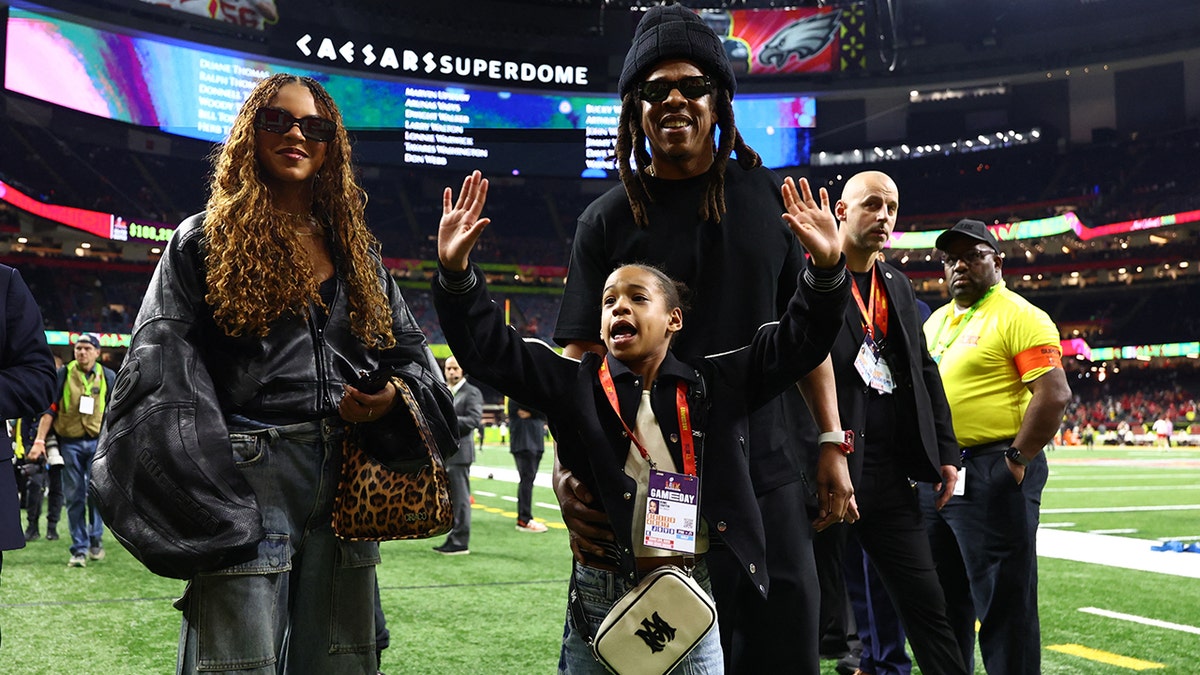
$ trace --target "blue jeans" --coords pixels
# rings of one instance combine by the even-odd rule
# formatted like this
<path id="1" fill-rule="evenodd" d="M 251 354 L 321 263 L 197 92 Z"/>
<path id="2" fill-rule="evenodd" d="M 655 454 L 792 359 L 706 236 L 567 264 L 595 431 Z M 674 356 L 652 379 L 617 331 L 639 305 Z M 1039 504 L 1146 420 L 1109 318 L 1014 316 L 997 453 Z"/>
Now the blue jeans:
<path id="1" fill-rule="evenodd" d="M 230 425 L 232 448 L 238 468 L 254 490 L 267 534 L 254 561 L 192 578 L 177 606 L 183 611 L 177 673 L 236 672 L 240 675 L 273 675 L 285 673 L 334 673 L 351 675 L 377 672 L 374 620 L 375 565 L 380 561 L 377 542 L 343 542 L 334 536 L 330 520 L 340 472 L 343 428 L 330 420 L 275 427 L 250 428 L 247 423 Z"/>
<path id="2" fill-rule="evenodd" d="M 575 563 L 573 572 L 575 585 L 594 635 L 611 606 L 635 585 L 617 573 Z M 607 675 L 608 671 L 593 655 L 590 647 L 575 628 L 574 621 L 568 608 L 558 670 L 558 675 Z M 671 672 L 672 675 L 721 675 L 725 672 L 718 624 Z M 711 585 L 706 563 L 701 559 L 691 574 L 711 598 Z"/>
<path id="3" fill-rule="evenodd" d="M 102 545 L 103 523 L 100 513 L 90 501 L 88 495 L 91 464 L 97 449 L 98 439 L 79 439 L 69 440 L 59 439 L 59 449 L 64 461 L 64 488 L 71 542 L 70 550 L 73 555 L 85 555 L 90 547 L 98 547 Z"/>

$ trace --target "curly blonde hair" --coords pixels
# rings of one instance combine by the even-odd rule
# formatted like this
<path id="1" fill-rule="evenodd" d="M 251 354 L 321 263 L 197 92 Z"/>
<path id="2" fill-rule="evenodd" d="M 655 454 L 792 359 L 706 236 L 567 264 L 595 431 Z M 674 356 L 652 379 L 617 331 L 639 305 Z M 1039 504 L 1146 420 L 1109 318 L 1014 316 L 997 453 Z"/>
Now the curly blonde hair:
<path id="1" fill-rule="evenodd" d="M 322 114 L 336 123 L 335 137 L 328 142 L 325 161 L 313 181 L 312 217 L 327 230 L 337 273 L 347 286 L 351 331 L 366 347 L 384 349 L 395 346 L 390 304 L 377 272 L 379 242 L 366 227 L 364 208 L 367 196 L 355 178 L 351 160 L 350 144 L 339 108 L 321 84 L 310 78 L 278 73 L 261 81 L 248 97 L 234 120 L 227 143 L 214 150 L 212 179 L 204 226 L 208 291 L 204 299 L 212 306 L 215 322 L 228 336 L 267 335 L 273 322 L 286 315 L 307 316 L 310 301 L 324 307 L 319 294 L 319 284 L 295 226 L 308 222 L 307 214 L 299 217 L 276 210 L 256 156 L 254 117 L 258 109 L 269 104 L 280 88 L 289 84 L 301 84 L 309 90 Z"/>

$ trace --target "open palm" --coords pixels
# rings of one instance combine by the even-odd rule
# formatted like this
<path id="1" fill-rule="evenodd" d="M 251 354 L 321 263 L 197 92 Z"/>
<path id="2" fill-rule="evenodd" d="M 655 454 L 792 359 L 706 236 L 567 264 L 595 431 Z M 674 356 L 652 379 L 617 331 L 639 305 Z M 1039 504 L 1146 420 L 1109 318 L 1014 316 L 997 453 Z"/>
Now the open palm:
<path id="1" fill-rule="evenodd" d="M 439 224 L 438 239 L 438 250 L 439 262 L 446 268 L 453 271 L 463 271 L 467 269 L 470 253 L 482 232 L 490 222 L 489 218 L 479 218 L 486 201 L 489 180 L 482 178 L 480 171 L 475 171 L 465 178 L 457 202 L 453 198 L 452 188 L 446 187 L 443 193 L 443 213 Z"/>
<path id="2" fill-rule="evenodd" d="M 831 267 L 837 263 L 841 256 L 842 248 L 836 220 L 831 210 L 828 192 L 823 186 L 819 191 L 820 205 L 816 201 L 806 178 L 801 178 L 798 187 L 791 177 L 786 177 L 781 191 L 787 211 L 782 216 L 812 257 L 813 264 L 819 267 Z"/>

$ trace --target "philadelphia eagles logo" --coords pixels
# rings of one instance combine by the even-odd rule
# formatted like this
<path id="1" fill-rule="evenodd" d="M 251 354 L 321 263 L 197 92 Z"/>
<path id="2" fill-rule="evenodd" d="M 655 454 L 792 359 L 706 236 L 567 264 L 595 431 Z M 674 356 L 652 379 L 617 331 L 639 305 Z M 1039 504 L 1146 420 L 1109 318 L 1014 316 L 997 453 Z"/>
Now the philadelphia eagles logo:
<path id="1" fill-rule="evenodd" d="M 779 30 L 761 49 L 758 58 L 760 64 L 781 70 L 794 54 L 797 61 L 802 61 L 822 51 L 832 42 L 840 24 L 841 10 L 801 18 Z"/>

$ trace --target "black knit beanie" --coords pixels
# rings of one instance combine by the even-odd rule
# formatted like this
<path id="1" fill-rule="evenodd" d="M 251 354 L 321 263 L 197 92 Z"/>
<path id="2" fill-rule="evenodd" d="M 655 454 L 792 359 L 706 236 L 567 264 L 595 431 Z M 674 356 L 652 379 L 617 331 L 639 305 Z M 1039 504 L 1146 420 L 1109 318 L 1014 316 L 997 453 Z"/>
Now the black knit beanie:
<path id="1" fill-rule="evenodd" d="M 691 60 L 721 88 L 726 89 L 732 98 L 736 88 L 736 80 L 720 38 L 697 14 L 682 5 L 674 4 L 663 6 L 656 6 L 647 11 L 637 26 L 631 47 L 626 56 L 620 77 L 618 91 L 622 98 L 635 87 L 650 68 L 661 61 L 676 58 Z"/>

